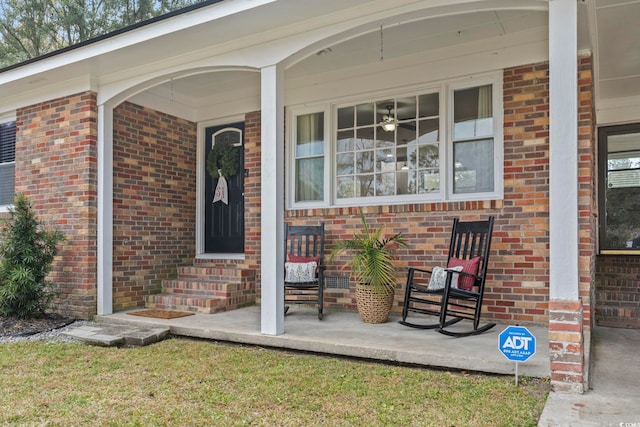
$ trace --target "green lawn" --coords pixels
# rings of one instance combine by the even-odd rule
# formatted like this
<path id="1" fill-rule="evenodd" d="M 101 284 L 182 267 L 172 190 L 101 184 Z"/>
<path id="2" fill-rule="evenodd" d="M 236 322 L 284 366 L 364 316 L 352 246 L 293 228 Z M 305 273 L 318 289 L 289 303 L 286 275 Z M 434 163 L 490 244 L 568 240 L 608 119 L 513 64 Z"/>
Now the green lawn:
<path id="1" fill-rule="evenodd" d="M 536 426 L 549 388 L 545 381 L 521 378 L 519 386 L 515 386 L 513 377 L 490 376 L 404 367 L 250 347 L 180 339 L 170 339 L 147 347 L 115 349 L 66 344 L 23 342 L 0 345 L 0 425 L 95 426 L 232 426 L 236 425 L 273 426 Z"/>

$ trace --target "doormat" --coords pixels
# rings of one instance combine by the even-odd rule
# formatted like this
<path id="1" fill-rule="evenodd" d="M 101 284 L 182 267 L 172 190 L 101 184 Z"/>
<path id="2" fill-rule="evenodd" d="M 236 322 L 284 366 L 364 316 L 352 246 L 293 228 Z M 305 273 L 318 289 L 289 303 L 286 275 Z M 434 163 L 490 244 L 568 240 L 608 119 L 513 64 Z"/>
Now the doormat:
<path id="1" fill-rule="evenodd" d="M 132 315 L 155 318 L 166 319 L 170 319 L 183 317 L 188 316 L 196 314 L 192 312 L 186 312 L 170 310 L 152 309 L 148 310 L 139 311 L 133 312 L 129 312 L 126 314 Z"/>

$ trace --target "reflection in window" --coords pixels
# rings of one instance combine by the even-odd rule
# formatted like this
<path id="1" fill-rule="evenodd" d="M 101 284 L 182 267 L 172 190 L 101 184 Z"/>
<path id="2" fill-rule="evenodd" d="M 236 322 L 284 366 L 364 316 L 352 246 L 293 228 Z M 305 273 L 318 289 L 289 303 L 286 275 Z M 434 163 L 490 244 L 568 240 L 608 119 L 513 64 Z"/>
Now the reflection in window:
<path id="1" fill-rule="evenodd" d="M 490 192 L 494 191 L 494 154 L 492 85 L 483 86 L 454 91 L 453 150 L 454 171 L 453 188 L 455 194 Z"/>
<path id="2" fill-rule="evenodd" d="M 600 192 L 601 224 L 601 237 L 600 241 L 601 249 L 617 250 L 640 249 L 640 125 L 627 125 L 601 128 L 599 137 L 600 149 L 600 167 L 605 174 Z"/>
<path id="3" fill-rule="evenodd" d="M 296 125 L 295 170 L 295 175 L 296 187 L 295 198 L 296 202 L 307 201 L 316 201 L 323 200 L 324 196 L 324 113 L 313 113 L 311 114 L 301 115 L 297 116 Z"/>
<path id="4" fill-rule="evenodd" d="M 338 108 L 338 128 L 336 134 L 336 197 L 340 199 L 408 195 L 439 192 L 440 186 L 439 175 L 439 93 L 429 93 L 420 95 L 386 99 L 374 102 Z M 390 121 L 394 126 L 381 126 Z"/>
<path id="5" fill-rule="evenodd" d="M 293 162 L 289 167 L 291 180 L 286 183 L 292 193 L 290 207 L 327 206 L 343 206 L 369 203 L 378 204 L 494 198 L 502 196 L 503 166 L 502 116 L 495 112 L 502 112 L 500 74 L 472 81 L 477 86 L 467 86 L 471 80 L 440 85 L 420 92 L 369 100 L 363 99 L 337 105 L 328 103 L 319 104 L 315 114 L 295 114 L 291 125 L 290 158 Z M 323 131 L 330 128 L 330 136 Z"/>

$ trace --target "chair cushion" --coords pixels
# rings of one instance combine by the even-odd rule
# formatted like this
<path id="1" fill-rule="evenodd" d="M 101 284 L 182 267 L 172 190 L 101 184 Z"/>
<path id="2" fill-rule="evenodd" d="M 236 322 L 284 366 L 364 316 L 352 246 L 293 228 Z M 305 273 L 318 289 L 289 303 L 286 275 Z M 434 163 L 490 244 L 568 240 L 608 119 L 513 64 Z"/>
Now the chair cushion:
<path id="1" fill-rule="evenodd" d="M 316 277 L 316 273 L 317 263 L 314 261 L 310 262 L 285 262 L 285 282 L 292 283 L 306 283 L 315 281 Z"/>
<path id="2" fill-rule="evenodd" d="M 462 272 L 463 272 L 475 275 L 477 274 L 481 257 L 475 257 L 471 259 L 467 260 L 463 260 L 454 257 L 449 260 L 448 264 L 448 268 L 456 267 L 461 266 L 463 267 Z M 471 290 L 475 283 L 475 278 L 468 276 L 461 276 L 458 280 L 458 288 L 464 290 Z"/>
<path id="3" fill-rule="evenodd" d="M 432 291 L 436 291 L 444 289 L 446 283 L 447 273 L 444 267 L 434 267 L 432 271 L 427 290 Z M 457 287 L 457 285 L 459 274 L 453 274 L 451 286 L 453 287 Z M 461 266 L 450 268 L 453 270 L 460 271 L 464 270 L 462 266 Z"/>

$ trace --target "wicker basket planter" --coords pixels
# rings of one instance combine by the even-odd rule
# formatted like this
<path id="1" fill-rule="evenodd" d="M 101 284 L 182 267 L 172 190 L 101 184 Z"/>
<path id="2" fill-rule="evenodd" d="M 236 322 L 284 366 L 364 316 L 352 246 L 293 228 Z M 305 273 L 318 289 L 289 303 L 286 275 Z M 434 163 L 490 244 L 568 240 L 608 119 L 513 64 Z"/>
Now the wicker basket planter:
<path id="1" fill-rule="evenodd" d="M 394 300 L 394 289 L 377 288 L 363 284 L 356 284 L 356 299 L 358 311 L 362 319 L 366 323 L 384 323 L 388 321 Z"/>

